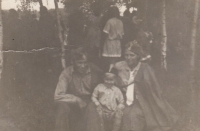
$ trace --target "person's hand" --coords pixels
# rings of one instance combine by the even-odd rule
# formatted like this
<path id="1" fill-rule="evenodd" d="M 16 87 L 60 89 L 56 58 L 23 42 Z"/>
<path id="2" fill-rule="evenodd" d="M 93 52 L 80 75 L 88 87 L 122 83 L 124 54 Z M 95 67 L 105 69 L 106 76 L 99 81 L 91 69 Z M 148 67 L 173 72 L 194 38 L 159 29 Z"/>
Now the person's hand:
<path id="1" fill-rule="evenodd" d="M 87 106 L 85 105 L 87 105 L 85 101 L 84 102 L 81 98 L 77 98 L 77 102 L 79 106 L 81 109 L 85 107 Z"/>
<path id="2" fill-rule="evenodd" d="M 76 103 L 77 101 L 77 97 L 71 94 L 67 94 L 65 97 L 68 102 L 71 103 Z"/>
<path id="3" fill-rule="evenodd" d="M 123 114 L 123 112 L 121 108 L 117 108 L 116 111 L 117 115 L 122 116 Z"/>
<path id="4" fill-rule="evenodd" d="M 96 109 L 98 113 L 99 112 L 102 112 L 102 108 L 101 105 L 98 105 Z"/>
<path id="5" fill-rule="evenodd" d="M 128 85 L 129 84 L 128 80 L 124 79 L 125 80 L 122 80 L 124 85 Z"/>
<path id="6" fill-rule="evenodd" d="M 71 102 L 72 103 L 76 103 L 77 99 L 75 96 L 69 96 L 69 98 Z"/>
<path id="7" fill-rule="evenodd" d="M 80 102 L 79 106 L 81 109 L 87 106 L 86 102 L 82 101 L 83 102 Z"/>

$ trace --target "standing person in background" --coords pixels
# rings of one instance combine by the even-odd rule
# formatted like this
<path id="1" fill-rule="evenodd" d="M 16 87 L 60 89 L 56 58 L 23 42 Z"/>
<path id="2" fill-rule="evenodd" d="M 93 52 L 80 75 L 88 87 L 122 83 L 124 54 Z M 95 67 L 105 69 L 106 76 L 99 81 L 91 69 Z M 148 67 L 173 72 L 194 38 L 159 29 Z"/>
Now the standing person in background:
<path id="1" fill-rule="evenodd" d="M 110 7 L 110 15 L 111 17 L 107 22 L 103 30 L 103 31 L 106 35 L 106 39 L 104 44 L 102 56 L 109 58 L 110 65 L 109 70 L 110 71 L 116 62 L 117 60 L 117 58 L 121 57 L 121 40 L 124 34 L 123 24 L 121 20 L 119 18 L 119 9 L 117 7 L 113 6 L 114 7 Z"/>
<path id="2" fill-rule="evenodd" d="M 96 5 L 99 3 L 94 3 L 91 7 L 93 11 L 93 13 L 89 16 L 88 25 L 88 29 L 86 39 L 86 44 L 91 61 L 95 63 L 96 64 L 98 64 L 98 59 L 100 51 L 101 34 L 100 26 L 101 18 L 101 10 L 99 6 L 100 5 Z"/>
<path id="3" fill-rule="evenodd" d="M 124 49 L 126 44 L 129 42 L 134 40 L 133 34 L 135 33 L 134 26 L 134 25 L 131 19 L 131 14 L 127 8 L 127 11 L 126 9 L 122 18 L 122 20 L 124 28 L 124 35 L 122 41 L 122 52 Z"/>
<path id="4" fill-rule="evenodd" d="M 142 20 L 138 18 L 138 15 L 137 17 L 136 12 L 133 12 L 132 15 L 131 19 L 133 24 L 133 32 L 132 36 L 133 40 L 136 40 L 137 36 L 138 33 L 140 29 L 139 25 Z"/>
<path id="5" fill-rule="evenodd" d="M 144 55 L 142 59 L 141 60 L 141 61 L 146 62 L 150 62 L 151 60 L 151 47 L 153 39 L 153 35 L 152 34 L 147 28 L 146 24 L 142 19 L 138 18 L 138 17 L 134 11 L 132 17 L 133 29 L 132 27 L 133 31 L 131 34 L 132 34 L 132 39 L 131 41 L 133 41 L 137 43 L 142 47 L 143 51 L 143 55 Z M 126 41 L 129 42 L 130 42 L 130 41 Z"/>
<path id="6" fill-rule="evenodd" d="M 84 15 L 82 11 L 81 10 L 78 10 L 74 11 L 71 15 L 70 13 L 68 25 L 69 29 L 68 40 L 69 45 L 73 46 L 74 49 L 78 47 L 83 46 L 84 42 L 83 44 L 84 38 Z"/>
<path id="7" fill-rule="evenodd" d="M 140 28 L 136 38 L 137 42 L 139 43 L 142 48 L 144 53 L 144 58 L 143 56 L 142 61 L 150 61 L 151 59 L 151 51 L 153 40 L 153 35 L 148 29 L 147 27 L 144 23 L 140 25 Z"/>

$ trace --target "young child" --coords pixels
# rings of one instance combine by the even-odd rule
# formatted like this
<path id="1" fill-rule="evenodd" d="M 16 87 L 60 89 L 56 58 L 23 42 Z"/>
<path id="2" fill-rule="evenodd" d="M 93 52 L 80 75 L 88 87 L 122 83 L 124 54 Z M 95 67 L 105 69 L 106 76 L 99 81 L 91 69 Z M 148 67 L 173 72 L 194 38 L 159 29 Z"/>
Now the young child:
<path id="1" fill-rule="evenodd" d="M 105 73 L 104 79 L 104 83 L 103 84 L 99 84 L 95 89 L 92 96 L 92 100 L 95 104 L 97 107 L 97 111 L 101 119 L 102 124 L 104 125 L 103 130 L 108 131 L 119 131 L 121 123 L 122 115 L 123 115 L 122 111 L 124 107 L 124 100 L 123 95 L 118 87 L 114 86 L 115 80 L 115 75 L 111 73 Z"/>

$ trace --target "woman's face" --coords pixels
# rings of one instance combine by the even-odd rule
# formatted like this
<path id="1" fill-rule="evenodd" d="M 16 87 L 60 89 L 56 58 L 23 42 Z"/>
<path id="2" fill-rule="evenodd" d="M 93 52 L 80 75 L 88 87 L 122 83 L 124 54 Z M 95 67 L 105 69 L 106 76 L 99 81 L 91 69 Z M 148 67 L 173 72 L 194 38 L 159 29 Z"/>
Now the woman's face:
<path id="1" fill-rule="evenodd" d="M 125 53 L 125 59 L 128 65 L 131 66 L 136 65 L 138 62 L 138 55 L 133 52 L 132 52 L 128 50 L 126 50 Z"/>

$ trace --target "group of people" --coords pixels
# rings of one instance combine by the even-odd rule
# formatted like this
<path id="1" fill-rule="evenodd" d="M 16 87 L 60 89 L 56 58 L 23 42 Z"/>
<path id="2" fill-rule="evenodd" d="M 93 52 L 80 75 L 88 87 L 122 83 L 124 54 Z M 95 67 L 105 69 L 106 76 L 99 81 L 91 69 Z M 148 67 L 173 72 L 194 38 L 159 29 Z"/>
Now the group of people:
<path id="1" fill-rule="evenodd" d="M 89 21 L 85 43 L 92 60 L 93 61 L 97 60 L 99 56 L 100 57 L 106 58 L 109 62 L 109 71 L 111 70 L 113 66 L 123 55 L 123 53 L 122 53 L 124 49 L 126 44 L 131 41 L 137 41 L 142 47 L 144 51 L 144 60 L 151 58 L 151 52 L 153 37 L 152 33 L 145 27 L 146 23 L 139 18 L 138 19 L 137 14 L 135 11 L 132 13 L 127 9 L 124 13 L 123 17 L 120 16 L 120 14 L 119 10 L 116 6 L 112 6 L 108 9 L 109 10 L 102 15 L 99 13 L 98 9 L 94 8 L 93 13 L 94 14 L 90 15 L 88 21 Z"/>
<path id="2" fill-rule="evenodd" d="M 108 61 L 109 66 L 110 70 L 116 62 L 123 56 L 123 50 L 126 44 L 131 41 L 136 40 L 140 43 L 144 51 L 145 57 L 150 58 L 152 53 L 151 54 L 153 40 L 153 36 L 146 26 L 146 22 L 141 20 L 137 15 L 137 11 L 134 11 L 131 13 L 128 8 L 121 17 L 119 10 L 116 6 L 112 6 L 104 12 L 99 7 L 98 2 L 93 4 L 92 4 L 91 8 L 92 12 L 86 15 L 79 10 L 75 11 L 69 15 L 68 24 L 68 31 L 67 44 L 71 46 L 77 48 L 75 47 L 85 46 L 90 57 L 88 58 L 96 64 L 99 64 L 98 60 L 100 57 Z"/>
<path id="3" fill-rule="evenodd" d="M 153 70 L 147 63 L 141 62 L 142 54 L 142 48 L 136 43 L 129 42 L 124 51 L 125 60 L 116 63 L 110 72 L 104 72 L 96 66 L 88 61 L 87 53 L 82 49 L 78 49 L 74 52 L 72 60 L 73 60 L 73 65 L 65 69 L 61 74 L 56 89 L 54 98 L 58 105 L 56 120 L 56 131 L 64 131 L 69 130 L 74 131 L 78 131 L 82 130 L 87 131 L 144 131 L 165 131 L 169 130 L 174 126 L 178 119 L 178 117 L 175 111 L 166 101 L 163 97 L 161 89 L 157 81 Z"/>
<path id="4" fill-rule="evenodd" d="M 148 44 L 150 44 L 152 39 L 144 39 L 138 39 L 144 37 L 136 37 L 145 35 L 146 38 L 148 38 L 151 33 L 145 32 L 141 29 L 136 33 L 132 26 L 131 21 L 125 20 L 124 21 L 119 18 L 119 12 L 118 8 L 113 6 L 108 11 L 107 20 L 103 27 L 104 36 L 101 33 L 101 29 L 98 24 L 100 17 L 99 13 L 94 13 L 91 19 L 92 23 L 88 30 L 88 34 L 86 38 L 86 46 L 75 49 L 71 56 L 72 65 L 63 70 L 59 78 L 55 92 L 54 99 L 58 105 L 56 117 L 55 131 L 168 131 L 173 129 L 178 120 L 178 116 L 176 112 L 163 97 L 162 90 L 157 81 L 156 76 L 152 68 L 148 64 L 148 59 L 150 58 L 150 54 Z M 99 60 L 99 56 L 105 57 L 109 58 L 110 64 L 107 70 L 103 70 L 91 62 L 91 60 Z M 102 49 L 101 51 L 101 38 L 104 37 Z M 133 17 L 133 21 L 138 22 L 137 17 Z M 133 32 L 137 36 L 133 36 L 129 32 Z M 125 12 L 125 16 L 129 15 L 130 12 Z M 92 54 L 93 59 L 90 58 Z"/>
<path id="5" fill-rule="evenodd" d="M 93 8 L 93 14 L 89 16 L 87 23 L 87 31 L 83 31 L 84 24 L 81 12 L 77 12 L 70 16 L 68 24 L 69 30 L 68 43 L 76 47 L 83 46 L 72 51 L 71 59 L 72 65 L 63 70 L 59 78 L 54 97 L 57 104 L 55 131 L 167 131 L 172 129 L 178 120 L 178 116 L 176 112 L 168 103 L 164 98 L 162 94 L 162 90 L 157 81 L 156 76 L 153 69 L 147 64 L 151 57 L 151 47 L 153 36 L 144 25 L 146 25 L 133 13 L 132 15 L 127 9 L 124 13 L 123 19 L 120 17 L 118 8 L 114 6 L 110 7 L 103 17 L 95 5 Z M 4 50 L 26 50 L 37 49 L 53 45 L 56 41 L 55 32 L 55 23 L 48 11 L 45 7 L 41 7 L 39 22 L 34 14 L 28 18 L 24 18 L 20 21 L 18 14 L 15 10 L 11 9 L 7 18 L 4 22 L 4 39 L 5 43 Z M 105 68 L 99 68 L 97 65 L 100 57 L 107 58 L 110 64 Z M 84 40 L 82 36 L 87 32 Z"/>

